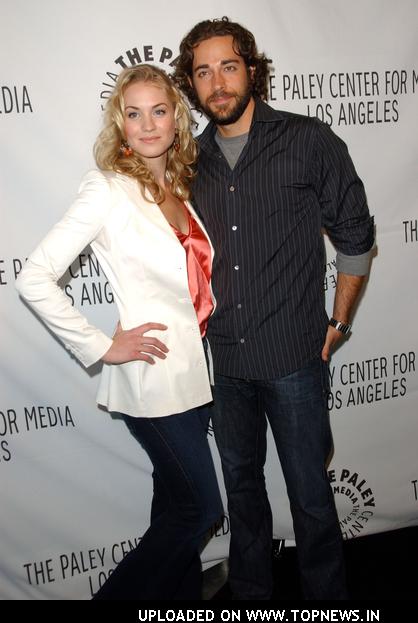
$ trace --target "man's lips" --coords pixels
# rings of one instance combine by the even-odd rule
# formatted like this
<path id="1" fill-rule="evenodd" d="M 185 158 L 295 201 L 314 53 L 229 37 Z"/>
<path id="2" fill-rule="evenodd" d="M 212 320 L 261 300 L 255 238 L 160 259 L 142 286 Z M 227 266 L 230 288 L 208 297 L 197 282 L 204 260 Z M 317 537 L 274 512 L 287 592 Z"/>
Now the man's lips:
<path id="1" fill-rule="evenodd" d="M 234 96 L 225 93 L 225 94 L 218 95 L 212 96 L 209 99 L 209 103 L 219 104 L 223 104 L 228 102 Z"/>

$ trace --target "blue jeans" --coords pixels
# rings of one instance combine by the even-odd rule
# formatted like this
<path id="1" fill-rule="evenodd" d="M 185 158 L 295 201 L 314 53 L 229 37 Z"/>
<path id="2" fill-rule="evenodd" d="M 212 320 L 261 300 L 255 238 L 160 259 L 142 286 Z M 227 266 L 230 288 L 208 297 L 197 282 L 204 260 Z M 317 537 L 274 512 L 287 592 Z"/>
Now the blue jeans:
<path id="1" fill-rule="evenodd" d="M 207 407 L 200 407 L 183 413 L 159 418 L 136 418 L 124 415 L 127 426 L 147 453 L 153 465 L 153 479 L 154 489 L 151 513 L 151 523 L 136 549 L 127 554 L 95 596 L 94 599 L 145 600 L 164 600 L 201 599 L 201 566 L 199 549 L 209 528 L 221 517 L 223 510 L 214 466 L 207 438 L 209 411 Z"/>
<path id="2" fill-rule="evenodd" d="M 317 358 L 301 369 L 283 378 L 271 380 L 245 380 L 216 375 L 212 419 L 216 441 L 220 455 L 227 494 L 231 529 L 229 582 L 235 599 L 270 599 L 272 592 L 272 515 L 265 487 L 264 468 L 266 456 L 266 441 L 267 417 L 269 421 L 285 479 L 293 521 L 302 589 L 305 599 L 347 599 L 341 534 L 333 496 L 327 475 L 326 464 L 332 445 L 332 441 L 327 408 L 328 366 Z"/>

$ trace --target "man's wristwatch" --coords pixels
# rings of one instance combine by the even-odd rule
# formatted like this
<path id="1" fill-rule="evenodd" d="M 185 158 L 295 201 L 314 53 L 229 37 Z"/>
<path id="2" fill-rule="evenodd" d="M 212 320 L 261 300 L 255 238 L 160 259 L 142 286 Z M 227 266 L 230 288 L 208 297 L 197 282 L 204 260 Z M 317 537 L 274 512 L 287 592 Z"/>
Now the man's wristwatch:
<path id="1" fill-rule="evenodd" d="M 347 335 L 351 330 L 352 326 L 351 324 L 343 323 L 339 321 L 332 317 L 329 320 L 329 325 L 333 327 L 345 335 Z"/>

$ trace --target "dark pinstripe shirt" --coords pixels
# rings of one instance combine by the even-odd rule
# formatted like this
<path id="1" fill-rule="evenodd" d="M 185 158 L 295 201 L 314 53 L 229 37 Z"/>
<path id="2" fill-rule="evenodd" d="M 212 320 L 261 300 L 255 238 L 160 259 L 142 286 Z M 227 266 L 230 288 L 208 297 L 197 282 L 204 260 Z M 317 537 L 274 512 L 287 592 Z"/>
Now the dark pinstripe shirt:
<path id="1" fill-rule="evenodd" d="M 328 321 L 324 305 L 324 273 L 325 259 L 322 227 L 326 230 L 336 249 L 347 255 L 361 255 L 372 247 L 374 238 L 373 221 L 369 214 L 363 184 L 357 175 L 345 145 L 326 125 L 316 119 L 276 110 L 257 99 L 249 139 L 232 171 L 214 139 L 217 127 L 211 122 L 199 138 L 200 152 L 197 176 L 193 186 L 194 202 L 204 221 L 215 248 L 212 282 L 218 307 L 209 322 L 208 335 L 213 353 L 215 372 L 239 378 L 267 379 L 285 376 L 319 354 L 322 348 Z"/>

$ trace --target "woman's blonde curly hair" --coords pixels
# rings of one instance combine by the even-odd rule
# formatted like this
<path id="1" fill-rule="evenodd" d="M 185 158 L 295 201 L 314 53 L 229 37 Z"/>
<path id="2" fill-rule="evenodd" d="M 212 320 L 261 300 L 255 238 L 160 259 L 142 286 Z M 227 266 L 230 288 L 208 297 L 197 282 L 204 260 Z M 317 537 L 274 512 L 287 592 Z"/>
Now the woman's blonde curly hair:
<path id="1" fill-rule="evenodd" d="M 128 175 L 137 179 L 140 183 L 144 198 L 146 189 L 148 189 L 156 203 L 163 203 L 165 196 L 164 190 L 157 183 L 153 175 L 135 151 L 131 156 L 126 156 L 121 148 L 122 143 L 127 140 L 124 129 L 124 92 L 129 85 L 138 82 L 150 83 L 164 90 L 173 105 L 174 109 L 176 128 L 178 134 L 179 150 L 175 150 L 173 145 L 168 149 L 166 175 L 172 193 L 181 200 L 187 199 L 190 195 L 189 186 L 194 174 L 193 166 L 197 158 L 197 144 L 191 133 L 191 117 L 189 109 L 180 92 L 171 79 L 164 71 L 152 65 L 146 64 L 141 64 L 123 70 L 118 76 L 115 87 L 106 105 L 104 120 L 104 126 L 97 139 L 94 146 L 94 155 L 98 167 L 103 170 L 111 170 Z"/>

